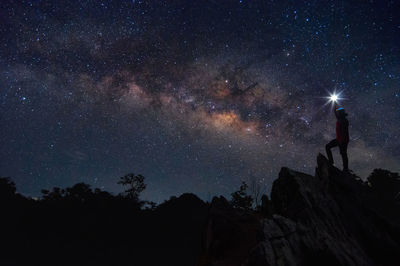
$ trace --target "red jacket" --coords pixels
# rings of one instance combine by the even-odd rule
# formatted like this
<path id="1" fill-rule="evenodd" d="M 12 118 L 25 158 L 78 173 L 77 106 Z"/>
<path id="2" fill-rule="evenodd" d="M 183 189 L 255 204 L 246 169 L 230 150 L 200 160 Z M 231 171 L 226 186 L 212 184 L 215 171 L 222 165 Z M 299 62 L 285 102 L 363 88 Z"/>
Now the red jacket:
<path id="1" fill-rule="evenodd" d="M 336 140 L 340 143 L 348 143 L 349 141 L 349 133 L 348 128 L 349 124 L 348 120 L 344 118 L 345 119 L 338 119 L 336 125 Z"/>

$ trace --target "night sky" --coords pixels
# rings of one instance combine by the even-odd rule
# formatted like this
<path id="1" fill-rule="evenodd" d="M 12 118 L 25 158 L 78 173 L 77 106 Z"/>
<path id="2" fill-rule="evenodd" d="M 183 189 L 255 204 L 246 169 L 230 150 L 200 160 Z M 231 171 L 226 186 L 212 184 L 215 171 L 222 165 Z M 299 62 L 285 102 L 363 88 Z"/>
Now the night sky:
<path id="1" fill-rule="evenodd" d="M 351 170 L 365 179 L 375 167 L 400 172 L 400 15 L 400 1 L 369 0 L 349 1 L 223 1 L 219 0 L 167 1 L 0 1 L 0 175 L 12 177 L 19 192 L 26 195 L 38 196 L 42 188 L 63 187 L 83 182 L 117 193 L 122 190 L 116 183 L 119 177 L 130 172 L 145 175 L 147 186 L 142 198 L 159 202 L 184 192 L 193 192 L 205 200 L 220 194 L 227 196 L 238 188 L 241 181 L 258 182 L 269 190 L 281 167 L 285 166 L 314 175 L 317 152 L 324 152 L 325 144 L 335 137 L 335 118 L 325 96 L 336 90 L 344 98 L 341 102 L 349 115 L 350 127 L 349 161 Z M 334 153 L 336 165 L 343 167 L 337 148 Z"/>

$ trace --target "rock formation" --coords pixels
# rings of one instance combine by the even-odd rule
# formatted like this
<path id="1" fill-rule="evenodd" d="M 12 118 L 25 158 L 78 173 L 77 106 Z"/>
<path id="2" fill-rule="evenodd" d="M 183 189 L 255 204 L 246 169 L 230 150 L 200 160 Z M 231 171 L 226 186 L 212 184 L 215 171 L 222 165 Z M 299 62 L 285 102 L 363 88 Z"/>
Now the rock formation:
<path id="1" fill-rule="evenodd" d="M 321 153 L 317 159 L 316 174 L 312 176 L 285 168 L 281 169 L 278 179 L 274 182 L 271 194 L 271 201 L 264 199 L 268 206 L 260 213 L 254 213 L 233 209 L 224 197 L 214 198 L 210 206 L 207 222 L 203 234 L 202 253 L 199 260 L 198 265 L 232 266 L 237 265 L 259 266 L 264 265 L 400 265 L 400 230 L 399 223 L 380 211 L 378 198 L 373 195 L 368 184 L 353 174 L 345 173 L 330 165 L 327 159 Z"/>

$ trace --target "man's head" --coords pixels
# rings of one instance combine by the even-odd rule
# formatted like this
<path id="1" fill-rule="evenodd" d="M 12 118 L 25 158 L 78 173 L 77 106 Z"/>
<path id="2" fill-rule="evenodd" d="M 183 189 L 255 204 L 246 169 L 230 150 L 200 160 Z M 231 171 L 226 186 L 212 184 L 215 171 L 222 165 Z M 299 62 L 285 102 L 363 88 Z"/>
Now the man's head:
<path id="1" fill-rule="evenodd" d="M 336 109 L 336 113 L 338 118 L 345 118 L 348 114 L 346 113 L 344 108 L 342 107 L 340 107 Z"/>

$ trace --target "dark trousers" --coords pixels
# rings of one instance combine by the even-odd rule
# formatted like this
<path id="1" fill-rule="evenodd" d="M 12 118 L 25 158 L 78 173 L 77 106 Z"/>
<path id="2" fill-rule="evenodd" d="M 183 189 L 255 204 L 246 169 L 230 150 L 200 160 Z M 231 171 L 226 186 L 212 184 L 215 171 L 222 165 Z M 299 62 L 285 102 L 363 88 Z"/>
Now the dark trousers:
<path id="1" fill-rule="evenodd" d="M 326 152 L 330 163 L 333 164 L 333 158 L 331 150 L 331 148 L 338 146 L 340 150 L 340 153 L 342 157 L 343 165 L 343 169 L 346 170 L 348 169 L 348 162 L 347 149 L 348 143 L 340 143 L 335 139 L 331 141 L 326 145 Z"/>

